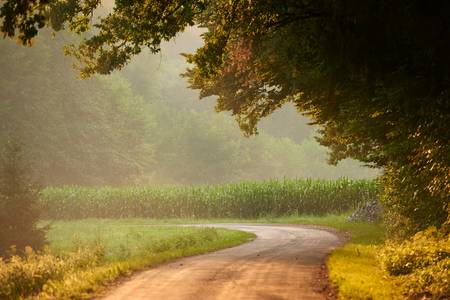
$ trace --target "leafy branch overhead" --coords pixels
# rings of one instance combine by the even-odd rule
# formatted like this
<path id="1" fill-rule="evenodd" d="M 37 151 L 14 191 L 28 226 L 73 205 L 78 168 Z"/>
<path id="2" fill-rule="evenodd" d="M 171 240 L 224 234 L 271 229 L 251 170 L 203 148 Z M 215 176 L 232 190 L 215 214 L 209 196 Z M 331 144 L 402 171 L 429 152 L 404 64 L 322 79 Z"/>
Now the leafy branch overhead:
<path id="1" fill-rule="evenodd" d="M 33 38 L 37 35 L 40 28 L 48 26 L 57 31 L 65 28 L 77 33 L 94 32 L 89 37 L 85 37 L 81 44 L 68 46 L 68 52 L 76 56 L 81 63 L 81 73 L 85 76 L 89 76 L 95 73 L 108 74 L 115 69 L 119 69 L 125 65 L 133 55 L 139 54 L 143 47 L 148 47 L 153 52 L 158 52 L 161 42 L 169 40 L 189 25 L 194 25 L 194 17 L 206 9 L 206 1 L 116 1 L 114 9 L 106 15 L 95 18 L 95 11 L 101 7 L 101 0 L 80 0 L 52 1 L 44 0 L 16 1 L 12 0 L 5 3 L 1 9 L 2 24 L 1 29 L 6 36 L 13 37 L 17 34 L 20 42 L 26 45 L 30 45 Z"/>

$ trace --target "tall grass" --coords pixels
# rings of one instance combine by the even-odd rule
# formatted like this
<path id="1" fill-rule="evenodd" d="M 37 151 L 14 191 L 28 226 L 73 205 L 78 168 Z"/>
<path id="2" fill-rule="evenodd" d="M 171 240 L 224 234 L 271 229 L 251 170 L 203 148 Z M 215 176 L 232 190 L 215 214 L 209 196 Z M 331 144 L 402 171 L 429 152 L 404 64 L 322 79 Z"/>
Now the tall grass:
<path id="1" fill-rule="evenodd" d="M 208 185 L 185 187 L 105 187 L 100 188 L 71 186 L 46 188 L 41 194 L 41 203 L 44 213 L 44 218 L 53 219 L 107 218 L 242 218 L 256 218 L 266 216 L 302 215 L 306 214 L 317 215 L 329 214 L 333 213 L 338 214 L 352 209 L 361 202 L 370 198 L 377 197 L 379 187 L 377 182 L 373 180 L 351 180 L 343 178 L 335 181 L 327 180 L 295 179 L 276 180 L 260 182 L 246 182 L 212 186 Z"/>

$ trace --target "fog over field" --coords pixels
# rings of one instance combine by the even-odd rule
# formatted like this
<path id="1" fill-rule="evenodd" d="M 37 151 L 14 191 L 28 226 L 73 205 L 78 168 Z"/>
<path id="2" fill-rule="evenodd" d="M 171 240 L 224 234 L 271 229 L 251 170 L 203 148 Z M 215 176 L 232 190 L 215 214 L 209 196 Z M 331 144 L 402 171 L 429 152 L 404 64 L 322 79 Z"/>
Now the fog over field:
<path id="1" fill-rule="evenodd" d="M 198 101 L 198 91 L 189 89 L 186 80 L 179 75 L 189 67 L 180 53 L 190 53 L 202 44 L 200 28 L 190 28 L 173 41 L 163 44 L 161 54 L 151 54 L 147 49 L 122 70 L 107 76 L 99 76 L 86 80 L 77 79 L 77 72 L 72 69 L 72 58 L 64 56 L 62 47 L 77 39 L 61 31 L 54 37 L 48 32 L 42 32 L 32 48 L 20 47 L 10 40 L 0 40 L 0 67 L 3 71 L 1 76 L 0 145 L 10 136 L 22 143 L 25 156 L 33 171 L 34 176 L 44 185 L 144 185 L 167 184 L 184 185 L 210 183 L 219 183 L 289 177 L 330 179 L 346 176 L 352 178 L 374 178 L 380 171 L 360 166 L 360 162 L 345 160 L 336 167 L 327 164 L 327 150 L 315 141 L 316 128 L 308 124 L 308 119 L 297 112 L 291 103 L 259 123 L 259 135 L 246 138 L 240 131 L 233 117 L 225 113 L 215 113 L 215 99 L 211 97 Z"/>

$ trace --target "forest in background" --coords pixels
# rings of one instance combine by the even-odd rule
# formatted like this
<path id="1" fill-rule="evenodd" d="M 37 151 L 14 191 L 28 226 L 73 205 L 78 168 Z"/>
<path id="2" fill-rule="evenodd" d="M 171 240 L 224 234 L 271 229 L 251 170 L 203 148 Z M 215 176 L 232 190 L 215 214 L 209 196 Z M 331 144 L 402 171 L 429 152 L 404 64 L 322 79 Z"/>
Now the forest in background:
<path id="1" fill-rule="evenodd" d="M 287 106 L 260 123 L 260 135 L 245 138 L 231 116 L 214 112 L 214 99 L 198 100 L 198 92 L 188 89 L 185 79 L 180 77 L 187 65 L 180 53 L 192 51 L 202 44 L 196 29 L 191 29 L 172 42 L 165 44 L 162 54 L 143 53 L 123 70 L 107 77 L 99 76 L 86 80 L 76 79 L 77 73 L 71 67 L 73 62 L 70 57 L 64 56 L 62 47 L 75 39 L 65 32 L 53 37 L 45 31 L 35 42 L 32 48 L 25 48 L 7 40 L 0 40 L 0 67 L 6 76 L 1 77 L 0 143 L 4 144 L 10 134 L 23 145 L 25 156 L 39 182 L 44 185 L 97 185 L 168 184 L 172 185 L 209 184 L 288 177 L 333 179 L 344 176 L 352 178 L 372 178 L 379 174 L 377 170 L 359 166 L 359 162 L 349 159 L 342 162 L 336 167 L 327 164 L 327 149 L 314 141 L 315 128 L 291 106 Z"/>

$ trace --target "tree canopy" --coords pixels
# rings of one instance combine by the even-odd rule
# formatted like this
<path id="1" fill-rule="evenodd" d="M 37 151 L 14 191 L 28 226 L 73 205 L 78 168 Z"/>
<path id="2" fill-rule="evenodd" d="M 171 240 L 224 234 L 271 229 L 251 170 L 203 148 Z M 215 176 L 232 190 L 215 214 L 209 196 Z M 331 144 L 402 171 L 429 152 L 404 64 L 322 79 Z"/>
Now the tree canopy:
<path id="1" fill-rule="evenodd" d="M 385 168 L 385 187 L 386 203 L 401 228 L 405 224 L 414 231 L 429 225 L 440 225 L 448 218 L 450 187 L 450 134 L 447 126 L 450 122 L 450 57 L 448 53 L 450 46 L 450 2 L 443 0 L 432 1 L 414 0 L 405 1 L 307 0 L 298 1 L 206 0 L 126 1 L 116 0 L 113 10 L 91 22 L 92 18 L 100 4 L 100 0 L 40 1 L 36 0 L 20 1 L 6 0 L 0 14 L 3 20 L 1 30 L 9 37 L 17 36 L 23 44 L 29 44 L 40 28 L 47 25 L 57 30 L 65 27 L 85 35 L 81 44 L 68 47 L 67 51 L 77 57 L 82 75 L 107 74 L 122 67 L 146 46 L 153 52 L 159 51 L 161 42 L 172 38 L 189 26 L 196 25 L 207 29 L 203 35 L 204 45 L 194 53 L 185 55 L 193 67 L 186 72 L 192 87 L 200 90 L 202 97 L 218 95 L 216 110 L 231 112 L 236 118 L 242 130 L 248 134 L 253 134 L 260 119 L 267 116 L 287 102 L 293 102 L 301 112 L 308 115 L 318 124 L 322 126 L 320 142 L 332 150 L 330 160 L 333 164 L 346 157 L 353 157 L 371 165 Z"/>

